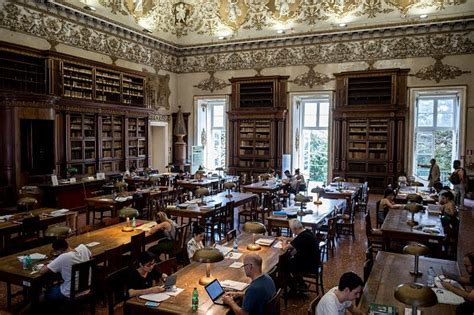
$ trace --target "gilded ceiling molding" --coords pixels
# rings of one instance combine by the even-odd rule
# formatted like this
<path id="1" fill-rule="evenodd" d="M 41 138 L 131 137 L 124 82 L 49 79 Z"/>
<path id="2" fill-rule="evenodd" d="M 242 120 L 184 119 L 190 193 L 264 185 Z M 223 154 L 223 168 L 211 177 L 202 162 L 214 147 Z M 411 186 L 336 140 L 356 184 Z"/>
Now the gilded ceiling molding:
<path id="1" fill-rule="evenodd" d="M 299 75 L 293 80 L 288 81 L 296 84 L 300 86 L 304 86 L 309 88 L 313 88 L 314 86 L 323 85 L 335 79 L 336 78 L 331 78 L 329 77 L 325 74 L 314 71 L 315 65 L 306 65 L 309 69 L 307 72 Z"/>
<path id="2" fill-rule="evenodd" d="M 209 91 L 212 93 L 216 90 L 220 90 L 230 85 L 230 84 L 223 80 L 219 79 L 214 76 L 215 71 L 210 71 L 208 72 L 210 76 L 209 78 L 202 81 L 197 85 L 193 86 L 196 87 L 200 89 L 200 90 Z"/>
<path id="3" fill-rule="evenodd" d="M 450 80 L 455 78 L 464 74 L 471 73 L 471 71 L 465 71 L 455 66 L 450 65 L 442 63 L 443 56 L 434 56 L 435 62 L 432 66 L 423 67 L 414 74 L 409 74 L 422 80 L 429 80 L 434 81 L 438 83 L 442 80 Z"/>
<path id="4" fill-rule="evenodd" d="M 367 15 L 368 18 L 374 18 L 379 14 L 385 14 L 389 13 L 393 11 L 393 9 L 387 8 L 383 8 L 382 5 L 382 1 L 380 0 L 364 0 L 362 3 L 361 9 L 354 14 L 357 16 L 362 16 Z"/>

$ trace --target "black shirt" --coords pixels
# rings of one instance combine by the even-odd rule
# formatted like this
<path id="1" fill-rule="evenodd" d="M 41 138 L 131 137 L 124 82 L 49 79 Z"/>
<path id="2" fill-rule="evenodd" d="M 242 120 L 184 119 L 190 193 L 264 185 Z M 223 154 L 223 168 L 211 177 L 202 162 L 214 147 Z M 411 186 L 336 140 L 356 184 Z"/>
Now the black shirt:
<path id="1" fill-rule="evenodd" d="M 153 286 L 153 280 L 158 280 L 161 278 L 162 274 L 154 268 L 152 272 L 149 272 L 145 278 L 141 276 L 137 269 L 133 269 L 130 273 L 127 280 L 127 294 L 129 289 L 140 290 L 147 289 Z"/>
<path id="2" fill-rule="evenodd" d="M 319 247 L 314 235 L 310 230 L 305 230 L 296 236 L 297 237 L 291 241 L 291 244 L 296 251 L 292 259 L 294 264 L 296 264 L 303 271 L 314 271 L 314 268 L 317 268 L 319 261 Z"/>

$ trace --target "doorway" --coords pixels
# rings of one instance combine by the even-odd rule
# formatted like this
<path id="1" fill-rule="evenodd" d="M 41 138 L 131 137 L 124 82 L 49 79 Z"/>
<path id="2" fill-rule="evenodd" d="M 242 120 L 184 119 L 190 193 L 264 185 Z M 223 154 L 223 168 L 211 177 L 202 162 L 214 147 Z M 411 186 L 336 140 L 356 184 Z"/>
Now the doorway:
<path id="1" fill-rule="evenodd" d="M 54 121 L 48 120 L 43 120 L 21 119 L 20 122 L 21 133 L 20 131 L 21 143 L 21 171 L 29 173 L 31 175 L 38 175 L 51 174 L 55 167 L 54 164 Z"/>
<path id="2" fill-rule="evenodd" d="M 169 159 L 169 141 L 168 124 L 159 122 L 151 122 L 151 167 L 161 173 L 166 171 L 165 166 L 168 165 Z"/>

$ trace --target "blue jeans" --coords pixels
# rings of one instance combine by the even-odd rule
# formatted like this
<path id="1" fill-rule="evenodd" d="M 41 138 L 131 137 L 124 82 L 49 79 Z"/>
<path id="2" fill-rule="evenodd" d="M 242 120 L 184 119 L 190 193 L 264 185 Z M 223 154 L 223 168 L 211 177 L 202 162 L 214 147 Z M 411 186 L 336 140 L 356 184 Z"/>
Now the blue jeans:
<path id="1" fill-rule="evenodd" d="M 69 299 L 60 292 L 60 286 L 58 285 L 59 286 L 54 286 L 47 289 L 44 296 L 46 301 L 65 301 Z"/>

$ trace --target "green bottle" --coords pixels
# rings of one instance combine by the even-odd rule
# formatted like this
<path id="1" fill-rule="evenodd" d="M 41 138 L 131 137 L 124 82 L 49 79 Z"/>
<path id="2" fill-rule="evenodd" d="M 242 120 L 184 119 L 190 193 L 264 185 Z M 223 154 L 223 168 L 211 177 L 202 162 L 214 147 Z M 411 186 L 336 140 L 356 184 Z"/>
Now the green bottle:
<path id="1" fill-rule="evenodd" d="M 199 302 L 199 297 L 197 288 L 194 288 L 192 295 L 192 311 L 197 311 Z"/>

